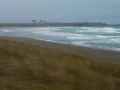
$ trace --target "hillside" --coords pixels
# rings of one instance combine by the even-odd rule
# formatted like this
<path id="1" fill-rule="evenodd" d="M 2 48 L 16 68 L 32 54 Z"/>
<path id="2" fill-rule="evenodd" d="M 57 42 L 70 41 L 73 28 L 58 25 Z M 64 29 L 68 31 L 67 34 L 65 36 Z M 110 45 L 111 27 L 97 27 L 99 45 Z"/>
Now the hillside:
<path id="1" fill-rule="evenodd" d="M 14 42 L 6 40 L 0 39 L 0 90 L 120 90 L 120 66 L 114 65 L 116 64 L 104 63 L 92 60 L 91 59 L 76 55 L 62 52 L 60 52 L 50 49 L 46 48 L 42 48 L 38 46 L 31 45 L 23 43 Z"/>

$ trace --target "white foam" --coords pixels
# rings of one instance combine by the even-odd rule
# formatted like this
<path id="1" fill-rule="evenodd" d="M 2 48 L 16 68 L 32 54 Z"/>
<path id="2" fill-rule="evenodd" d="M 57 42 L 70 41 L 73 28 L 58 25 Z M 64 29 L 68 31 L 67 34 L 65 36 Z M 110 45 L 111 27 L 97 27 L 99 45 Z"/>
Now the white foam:
<path id="1" fill-rule="evenodd" d="M 15 29 L 16 31 L 23 30 L 25 29 L 23 28 L 19 28 Z"/>
<path id="2" fill-rule="evenodd" d="M 120 38 L 115 38 L 117 39 L 109 39 L 112 41 L 118 43 L 120 43 Z"/>
<path id="3" fill-rule="evenodd" d="M 56 42 L 57 41 L 49 40 L 42 39 L 36 38 L 33 39 L 44 41 L 52 42 Z"/>
<path id="4" fill-rule="evenodd" d="M 66 36 L 68 34 L 60 32 L 55 32 L 62 29 L 59 28 L 61 27 L 41 27 L 39 28 L 33 28 L 29 30 L 26 30 L 31 32 L 31 33 L 43 35 L 50 36 Z"/>
<path id="5" fill-rule="evenodd" d="M 81 42 L 72 42 L 72 44 L 80 46 L 83 46 L 93 48 L 105 50 L 118 51 L 120 51 L 120 48 L 113 47 L 103 46 L 99 46 L 88 44 L 85 43 L 85 42 L 79 41 Z"/>
<path id="6" fill-rule="evenodd" d="M 67 27 L 60 27 L 63 28 L 69 29 L 74 28 L 74 27 L 69 26 Z"/>
<path id="7" fill-rule="evenodd" d="M 90 32 L 98 32 L 98 30 L 74 30 L 79 33 Z"/>
<path id="8" fill-rule="evenodd" d="M 97 29 L 100 31 L 98 32 L 105 33 L 120 33 L 120 29 L 118 29 L 111 27 L 106 27 L 101 30 Z"/>
<path id="9" fill-rule="evenodd" d="M 96 35 L 96 38 L 102 39 L 106 39 L 110 40 L 112 38 L 120 38 L 120 36 L 106 36 L 100 35 Z"/>
<path id="10" fill-rule="evenodd" d="M 58 32 L 46 31 L 34 31 L 31 33 L 37 34 L 49 36 L 67 36 L 65 35 L 67 34 Z"/>
<path id="11" fill-rule="evenodd" d="M 19 31 L 33 33 L 40 34 L 44 33 L 42 34 L 47 33 L 54 31 L 56 31 L 60 30 L 59 27 L 33 27 L 29 28 L 24 28 L 18 29 Z"/>
<path id="12" fill-rule="evenodd" d="M 110 36 L 106 36 L 98 35 L 95 37 L 100 38 L 110 38 Z"/>
<path id="13" fill-rule="evenodd" d="M 14 32 L 14 30 L 0 30 L 7 33 L 10 32 Z"/>
<path id="14" fill-rule="evenodd" d="M 52 31 L 56 31 L 60 30 L 60 27 L 40 27 L 36 28 L 36 27 L 32 29 L 37 30 L 46 30 L 47 31 L 51 30 Z"/>
<path id="15" fill-rule="evenodd" d="M 56 44 L 56 41 L 50 40 L 44 40 L 50 42 L 55 42 Z"/>
<path id="16" fill-rule="evenodd" d="M 120 48 L 112 47 L 102 46 L 98 46 L 99 49 L 108 50 L 115 51 L 119 51 L 120 53 Z"/>
<path id="17" fill-rule="evenodd" d="M 105 30 L 100 33 L 119 33 L 115 30 Z"/>
<path id="18" fill-rule="evenodd" d="M 105 27 L 104 30 L 120 30 L 120 29 L 115 28 L 111 27 Z"/>
<path id="19" fill-rule="evenodd" d="M 83 27 L 80 29 L 86 30 L 90 30 L 97 31 L 105 29 L 100 27 L 99 29 L 99 27 L 97 28 L 98 27 Z"/>
<path id="20" fill-rule="evenodd" d="M 86 46 L 90 47 L 92 45 L 88 44 L 87 44 L 83 41 L 72 41 L 72 44 L 82 46 Z"/>
<path id="21" fill-rule="evenodd" d="M 66 33 L 62 32 L 56 32 L 53 30 L 43 29 L 45 30 L 41 29 L 43 30 L 37 30 L 31 31 L 31 33 L 43 35 L 50 36 L 64 36 L 77 35 L 77 34 Z"/>
<path id="22" fill-rule="evenodd" d="M 96 33 L 120 33 L 120 29 L 118 29 L 111 27 L 104 27 L 106 28 L 101 27 L 103 28 L 99 27 L 101 28 L 97 27 L 99 28 L 93 27 L 81 27 L 80 29 L 76 30 L 75 31 L 79 33 L 87 33 L 85 32 L 89 33 L 87 32 Z"/>
<path id="23" fill-rule="evenodd" d="M 94 39 L 94 37 L 86 35 L 80 35 L 76 36 L 78 35 L 74 35 L 72 36 L 67 36 L 67 39 L 74 40 L 87 40 Z"/>

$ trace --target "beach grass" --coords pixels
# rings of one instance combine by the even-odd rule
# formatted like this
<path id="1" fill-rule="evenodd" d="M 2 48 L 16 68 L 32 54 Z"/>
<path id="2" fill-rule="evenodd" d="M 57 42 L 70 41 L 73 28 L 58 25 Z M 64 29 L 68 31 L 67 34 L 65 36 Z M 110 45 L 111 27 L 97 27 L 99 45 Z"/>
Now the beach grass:
<path id="1" fill-rule="evenodd" d="M 28 44 L 15 42 L 6 40 L 0 39 L 0 90 L 120 90 L 120 66 L 114 64 L 101 62 L 95 61 L 88 58 L 68 53 L 56 51 L 48 48 L 41 48 L 41 47 Z"/>

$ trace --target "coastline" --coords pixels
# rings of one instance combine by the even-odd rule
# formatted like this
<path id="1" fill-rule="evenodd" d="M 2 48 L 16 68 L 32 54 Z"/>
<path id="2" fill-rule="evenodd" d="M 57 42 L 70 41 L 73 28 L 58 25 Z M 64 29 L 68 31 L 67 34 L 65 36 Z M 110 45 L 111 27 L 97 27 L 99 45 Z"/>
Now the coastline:
<path id="1" fill-rule="evenodd" d="M 98 23 L 92 22 L 94 23 L 88 22 L 78 22 L 74 23 L 76 22 L 72 23 L 66 23 L 56 22 L 53 22 L 49 23 L 0 23 L 0 27 L 56 27 L 61 26 L 59 27 L 72 26 L 110 26 L 108 24 L 102 23 Z"/>
<path id="2" fill-rule="evenodd" d="M 100 61 L 105 62 L 111 63 L 115 64 L 120 65 L 120 52 L 116 52 L 112 51 L 102 50 L 90 48 L 80 46 L 76 46 L 64 44 L 58 43 L 50 42 L 39 40 L 27 38 L 16 37 L 12 37 L 0 36 L 0 39 L 7 39 L 7 40 L 19 42 L 26 43 L 39 46 L 44 48 L 48 48 L 59 51 L 64 52 L 75 54 L 86 57 L 91 59 Z"/>

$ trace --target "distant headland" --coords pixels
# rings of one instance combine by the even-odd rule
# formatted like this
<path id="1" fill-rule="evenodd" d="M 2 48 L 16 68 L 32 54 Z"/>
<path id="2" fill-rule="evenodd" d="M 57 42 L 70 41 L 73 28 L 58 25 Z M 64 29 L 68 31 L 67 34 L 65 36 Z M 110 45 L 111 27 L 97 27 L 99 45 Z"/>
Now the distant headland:
<path id="1" fill-rule="evenodd" d="M 39 23 L 33 22 L 31 23 L 0 23 L 0 27 L 47 27 L 51 26 L 55 27 L 60 26 L 62 27 L 67 26 L 120 26 L 120 24 L 110 24 L 112 25 L 100 22 L 95 23 L 97 22 L 80 22 L 68 23 L 54 22 L 43 22 Z"/>

